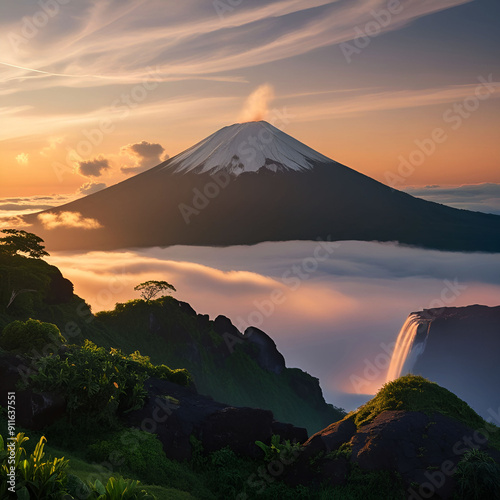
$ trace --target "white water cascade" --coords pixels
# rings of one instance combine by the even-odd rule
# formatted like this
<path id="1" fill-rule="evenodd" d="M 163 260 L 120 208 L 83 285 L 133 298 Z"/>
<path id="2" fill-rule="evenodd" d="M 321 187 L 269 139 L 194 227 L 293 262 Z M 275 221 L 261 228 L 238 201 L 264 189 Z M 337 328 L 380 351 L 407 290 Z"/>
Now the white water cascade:
<path id="1" fill-rule="evenodd" d="M 422 319 L 418 314 L 413 314 L 408 317 L 399 334 L 397 340 L 389 368 L 386 381 L 389 382 L 398 378 L 406 373 L 410 373 L 417 359 L 424 351 L 427 340 L 427 335 L 421 342 L 415 343 L 419 327 L 422 323 Z"/>

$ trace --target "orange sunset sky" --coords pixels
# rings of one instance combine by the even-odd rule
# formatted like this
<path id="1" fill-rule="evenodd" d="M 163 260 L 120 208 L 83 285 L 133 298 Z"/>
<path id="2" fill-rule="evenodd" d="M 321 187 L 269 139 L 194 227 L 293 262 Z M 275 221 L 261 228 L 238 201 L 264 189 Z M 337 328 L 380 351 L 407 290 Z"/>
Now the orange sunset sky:
<path id="1" fill-rule="evenodd" d="M 335 0 L 219 1 L 110 0 L 81 2 L 67 0 L 19 1 L 0 4 L 0 155 L 0 197 L 85 193 L 113 184 L 173 156 L 222 127 L 239 121 L 264 118 L 323 154 L 381 181 L 402 188 L 409 186 L 500 183 L 500 143 L 499 139 L 500 93 L 500 36 L 496 25 L 500 11 L 498 1 L 438 0 Z M 394 183 L 402 158 L 413 158 L 417 161 Z M 418 153 L 418 141 L 428 147 L 426 155 Z M 428 142 L 436 133 L 441 141 Z"/>

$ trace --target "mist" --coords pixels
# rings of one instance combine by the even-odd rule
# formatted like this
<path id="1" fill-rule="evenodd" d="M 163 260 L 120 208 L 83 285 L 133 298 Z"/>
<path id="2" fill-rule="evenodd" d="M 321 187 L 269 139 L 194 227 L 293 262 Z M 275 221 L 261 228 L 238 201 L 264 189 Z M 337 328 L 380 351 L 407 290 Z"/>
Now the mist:
<path id="1" fill-rule="evenodd" d="M 306 241 L 270 243 L 222 248 L 192 247 L 183 246 L 114 252 L 54 253 L 48 260 L 59 268 L 75 285 L 75 292 L 90 303 L 94 312 L 113 308 L 116 303 L 138 298 L 133 286 L 148 279 L 166 280 L 177 288 L 176 298 L 190 303 L 198 313 L 209 314 L 212 319 L 221 314 L 229 317 L 240 330 L 252 324 L 265 331 L 275 340 L 289 367 L 298 367 L 319 378 L 327 401 L 351 410 L 373 395 L 385 381 L 391 353 L 399 331 L 410 313 L 425 308 L 479 304 L 492 306 L 500 304 L 500 274 L 491 271 L 500 268 L 500 254 L 445 252 L 412 248 L 389 243 L 363 242 L 325 242 Z"/>

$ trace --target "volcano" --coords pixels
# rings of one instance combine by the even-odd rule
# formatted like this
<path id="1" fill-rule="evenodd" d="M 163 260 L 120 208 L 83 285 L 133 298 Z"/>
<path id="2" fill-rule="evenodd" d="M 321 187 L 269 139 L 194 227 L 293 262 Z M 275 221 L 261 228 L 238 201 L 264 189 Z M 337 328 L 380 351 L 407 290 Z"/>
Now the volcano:
<path id="1" fill-rule="evenodd" d="M 101 191 L 57 208 L 25 217 L 35 232 L 43 237 L 51 250 L 106 250 L 124 248 L 181 245 L 220 246 L 255 244 L 266 241 L 309 240 L 337 240 L 392 241 L 421 247 L 447 250 L 500 252 L 500 216 L 460 210 L 416 198 L 387 186 L 326 157 L 266 122 L 261 121 L 237 124 L 223 128 L 187 150 L 147 171 Z"/>

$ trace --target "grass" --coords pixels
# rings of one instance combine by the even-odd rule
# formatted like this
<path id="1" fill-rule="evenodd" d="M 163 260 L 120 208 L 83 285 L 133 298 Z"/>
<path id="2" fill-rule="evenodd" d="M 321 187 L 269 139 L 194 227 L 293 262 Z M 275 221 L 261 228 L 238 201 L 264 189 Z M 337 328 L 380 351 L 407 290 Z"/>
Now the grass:
<path id="1" fill-rule="evenodd" d="M 375 397 L 357 410 L 349 414 L 345 419 L 352 418 L 358 428 L 371 422 L 384 411 L 418 411 L 430 415 L 438 413 L 454 419 L 473 429 L 480 430 L 485 428 L 490 430 L 490 443 L 500 450 L 500 428 L 488 423 L 481 417 L 465 402 L 448 390 L 420 376 L 409 374 L 384 385 Z"/>

